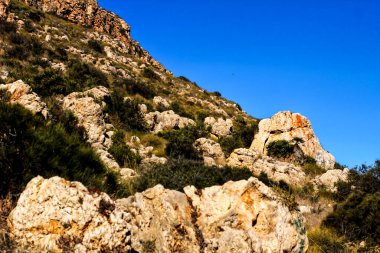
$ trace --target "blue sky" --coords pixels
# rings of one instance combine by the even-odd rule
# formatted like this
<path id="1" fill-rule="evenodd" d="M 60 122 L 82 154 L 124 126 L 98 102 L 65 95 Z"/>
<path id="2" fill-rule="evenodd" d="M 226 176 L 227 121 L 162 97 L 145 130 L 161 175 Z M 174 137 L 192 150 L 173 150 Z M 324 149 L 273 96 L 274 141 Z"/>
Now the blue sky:
<path id="1" fill-rule="evenodd" d="M 251 115 L 258 118 L 269 117 L 281 110 L 289 110 L 303 114 L 311 120 L 313 127 L 323 146 L 335 156 L 338 162 L 351 166 L 364 163 L 371 164 L 380 156 L 380 0 L 317 0 L 304 1 L 299 0 L 233 1 L 221 0 L 217 1 L 147 0 L 141 1 L 99 0 L 101 6 L 118 14 L 131 25 L 133 38 L 176 75 L 183 75 L 210 91 L 220 91 L 222 95 L 238 103 Z"/>

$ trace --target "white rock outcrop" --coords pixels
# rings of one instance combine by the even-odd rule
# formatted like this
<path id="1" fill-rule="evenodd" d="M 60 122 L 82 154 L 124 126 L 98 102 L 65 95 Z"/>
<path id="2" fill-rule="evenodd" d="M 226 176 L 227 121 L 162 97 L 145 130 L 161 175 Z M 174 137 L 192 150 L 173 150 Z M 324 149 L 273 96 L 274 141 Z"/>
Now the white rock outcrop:
<path id="1" fill-rule="evenodd" d="M 6 84 L 0 84 L 0 90 L 7 92 L 7 98 L 8 102 L 12 103 L 16 103 L 21 105 L 35 114 L 39 114 L 43 115 L 45 119 L 48 117 L 48 110 L 46 105 L 37 94 L 33 92 L 31 87 L 27 84 L 25 84 L 21 79 L 12 83 Z"/>
<path id="2" fill-rule="evenodd" d="M 270 157 L 262 155 L 254 150 L 241 148 L 233 151 L 233 152 L 227 159 L 227 165 L 234 167 L 247 168 L 253 172 L 257 176 L 263 173 L 267 174 L 268 178 L 274 181 L 278 182 L 281 180 L 290 185 L 297 186 L 297 187 L 305 185 L 307 181 L 306 175 L 301 168 L 293 164 L 279 161 Z"/>
<path id="3" fill-rule="evenodd" d="M 333 170 L 329 170 L 323 174 L 319 176 L 316 177 L 313 181 L 313 182 L 316 187 L 316 188 L 323 187 L 327 190 L 332 192 L 336 192 L 337 190 L 336 183 L 340 182 L 338 181 L 343 181 L 343 182 L 348 180 L 349 173 L 349 169 L 345 168 L 344 170 L 335 169 Z"/>
<path id="4" fill-rule="evenodd" d="M 145 114 L 145 120 L 148 126 L 148 127 L 152 132 L 157 133 L 161 131 L 174 129 L 179 128 L 177 129 L 183 128 L 190 125 L 195 125 L 195 124 L 194 120 L 184 117 L 177 115 L 174 111 L 170 110 L 169 111 L 159 112 L 158 111 Z"/>
<path id="5" fill-rule="evenodd" d="M 334 169 L 335 158 L 322 147 L 312 128 L 309 120 L 305 117 L 297 113 L 293 113 L 288 111 L 284 111 L 276 114 L 271 118 L 261 120 L 259 124 L 259 131 L 255 136 L 251 148 L 263 154 L 266 154 L 266 145 L 273 141 L 280 140 L 285 140 L 290 141 L 297 137 L 302 139 L 304 142 L 299 144 L 300 147 L 305 154 L 314 158 L 319 166 L 326 169 Z"/>
<path id="6" fill-rule="evenodd" d="M 213 117 L 207 117 L 206 119 L 205 117 L 204 123 L 206 126 L 211 127 L 211 134 L 212 134 L 217 137 L 223 137 L 231 134 L 233 126 L 233 123 L 231 119 L 227 119 L 225 120 L 222 118 L 218 118 L 217 120 Z"/>
<path id="7" fill-rule="evenodd" d="M 8 4 L 9 6 L 10 0 L 0 0 L 0 20 L 5 19 L 7 16 Z"/>
<path id="8" fill-rule="evenodd" d="M 210 166 L 224 166 L 226 163 L 226 159 L 221 147 L 220 144 L 212 140 L 205 138 L 201 138 L 196 140 L 194 144 L 194 148 L 202 154 L 204 161 L 205 165 Z"/>
<path id="9" fill-rule="evenodd" d="M 155 96 L 153 99 L 153 103 L 157 106 L 162 106 L 164 108 L 168 108 L 170 107 L 170 103 L 165 99 L 160 96 Z"/>
<path id="10" fill-rule="evenodd" d="M 258 180 L 254 178 L 198 190 L 190 185 L 184 189 L 185 193 L 165 189 L 160 185 L 125 199 L 113 201 L 106 194 L 88 191 L 81 183 L 67 181 L 58 177 L 47 179 L 36 177 L 29 183 L 19 199 L 17 205 L 8 218 L 8 224 L 12 237 L 16 242 L 26 246 L 30 250 L 61 252 L 65 251 L 87 252 L 228 252 L 307 252 L 308 243 L 303 218 L 299 211 L 291 211 L 273 191 Z"/>

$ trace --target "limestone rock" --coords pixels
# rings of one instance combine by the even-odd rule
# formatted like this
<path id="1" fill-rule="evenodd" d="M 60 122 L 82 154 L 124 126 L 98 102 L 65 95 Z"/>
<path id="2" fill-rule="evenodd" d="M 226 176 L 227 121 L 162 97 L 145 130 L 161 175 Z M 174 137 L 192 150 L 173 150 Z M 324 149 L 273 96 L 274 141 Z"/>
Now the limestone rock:
<path id="1" fill-rule="evenodd" d="M 290 211 L 282 201 L 272 190 L 254 178 L 199 190 L 191 186 L 185 187 L 185 193 L 165 189 L 159 185 L 128 198 L 113 201 L 106 194 L 88 191 L 83 185 L 77 182 L 69 182 L 58 177 L 47 179 L 36 177 L 28 185 L 18 201 L 17 205 L 8 218 L 8 225 L 14 240 L 32 250 L 42 250 L 60 252 L 65 250 L 81 252 L 225 252 L 305 252 L 308 246 L 303 217 L 298 211 Z"/>
<path id="2" fill-rule="evenodd" d="M 59 16 L 72 22 L 93 28 L 95 31 L 107 33 L 123 42 L 129 54 L 135 55 L 150 65 L 151 65 L 164 71 L 166 70 L 161 64 L 150 56 L 150 54 L 141 47 L 138 42 L 134 41 L 131 37 L 130 32 L 130 26 L 123 20 L 115 14 L 102 8 L 100 8 L 96 0 L 41 0 L 37 1 L 33 0 L 24 0 L 25 3 L 41 10 L 45 12 L 54 13 Z"/>
<path id="3" fill-rule="evenodd" d="M 223 166 L 227 163 L 226 162 L 225 156 L 219 143 L 216 142 L 212 140 L 205 138 L 200 138 L 195 141 L 194 145 L 195 149 L 199 151 L 202 155 L 204 159 L 205 165 L 210 166 Z"/>
<path id="4" fill-rule="evenodd" d="M 145 120 L 149 128 L 153 132 L 157 133 L 161 131 L 175 129 L 183 128 L 190 125 L 195 125 L 195 122 L 191 119 L 190 119 L 177 115 L 174 111 L 170 110 L 171 111 L 158 112 L 158 111 L 145 114 Z"/>
<path id="5" fill-rule="evenodd" d="M 271 189 L 255 178 L 250 179 L 236 182 L 229 182 L 221 186 L 215 186 L 202 190 L 198 190 L 192 186 L 188 186 L 184 190 L 197 214 L 197 220 L 196 225 L 202 233 L 202 237 L 205 247 L 205 252 L 299 252 L 303 252 L 307 250 L 308 242 L 304 226 L 304 221 L 302 215 L 297 212 L 290 212 L 289 210 L 274 193 Z"/>
<path id="6" fill-rule="evenodd" d="M 234 151 L 227 160 L 227 165 L 234 167 L 248 168 L 257 176 L 262 173 L 266 173 L 269 179 L 279 182 L 281 180 L 290 185 L 297 186 L 303 186 L 306 182 L 306 175 L 301 168 L 290 163 L 284 162 L 279 161 L 267 156 L 260 154 L 254 150 L 241 148 Z"/>
<path id="7" fill-rule="evenodd" d="M 8 218 L 8 225 L 16 240 L 23 245 L 34 246 L 38 249 L 48 252 L 62 252 L 63 247 L 66 247 L 84 252 L 91 250 L 100 250 L 107 251 L 118 250 L 126 252 L 131 249 L 130 245 L 131 233 L 131 216 L 117 207 L 110 197 L 103 193 L 90 193 L 81 183 L 75 182 L 68 182 L 58 177 L 54 177 L 46 180 L 41 177 L 35 177 L 27 186 L 25 190 L 21 195 L 18 201 L 17 207 L 13 210 Z"/>
<path id="8" fill-rule="evenodd" d="M 338 182 L 341 181 L 347 181 L 348 179 L 349 171 L 347 168 L 343 170 L 333 169 L 335 170 L 329 170 L 325 173 L 315 178 L 313 181 L 314 184 L 317 188 L 322 186 L 323 187 L 327 190 L 332 192 L 336 192 L 338 188 L 334 185 Z"/>
<path id="9" fill-rule="evenodd" d="M 213 117 L 207 117 L 206 119 L 205 117 L 204 124 L 207 126 L 211 127 L 211 133 L 217 137 L 223 137 L 228 135 L 231 134 L 233 123 L 231 119 L 224 120 L 223 118 L 218 118 L 217 120 Z"/>
<path id="10" fill-rule="evenodd" d="M 46 104 L 42 102 L 40 98 L 37 94 L 33 92 L 31 87 L 27 84 L 26 84 L 21 80 L 8 84 L 4 84 L 0 85 L 0 90 L 7 92 L 8 96 L 7 100 L 11 103 L 16 103 L 21 105 L 35 114 L 39 114 L 43 115 L 45 119 L 48 117 L 48 110 Z"/>
<path id="11" fill-rule="evenodd" d="M 10 2 L 10 0 L 0 0 L 0 20 L 6 19 L 8 10 L 8 6 Z"/>
<path id="12" fill-rule="evenodd" d="M 253 142 L 251 148 L 263 154 L 266 154 L 266 145 L 275 140 L 284 140 L 291 141 L 294 137 L 302 138 L 304 142 L 299 144 L 300 147 L 306 156 L 308 155 L 314 158 L 319 166 L 326 169 L 330 169 L 334 168 L 335 158 L 322 147 L 312 128 L 309 120 L 305 117 L 297 113 L 292 113 L 288 111 L 284 111 L 276 114 L 270 119 L 261 120 L 259 124 L 259 132 L 256 134 Z"/>
<path id="13" fill-rule="evenodd" d="M 170 107 L 170 103 L 165 99 L 159 96 L 155 96 L 153 99 L 153 103 L 158 106 L 162 106 L 164 108 L 168 108 Z"/>

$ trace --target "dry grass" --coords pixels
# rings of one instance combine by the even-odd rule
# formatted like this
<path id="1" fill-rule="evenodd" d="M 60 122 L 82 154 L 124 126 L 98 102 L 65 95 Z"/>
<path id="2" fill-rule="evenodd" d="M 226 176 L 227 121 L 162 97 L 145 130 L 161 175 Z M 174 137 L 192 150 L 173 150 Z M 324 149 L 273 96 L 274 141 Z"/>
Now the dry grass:
<path id="1" fill-rule="evenodd" d="M 14 246 L 11 239 L 9 235 L 9 230 L 7 224 L 7 218 L 9 215 L 12 209 L 15 207 L 16 203 L 10 194 L 9 193 L 6 197 L 2 198 L 0 198 L 0 252 L 14 252 L 15 250 Z"/>

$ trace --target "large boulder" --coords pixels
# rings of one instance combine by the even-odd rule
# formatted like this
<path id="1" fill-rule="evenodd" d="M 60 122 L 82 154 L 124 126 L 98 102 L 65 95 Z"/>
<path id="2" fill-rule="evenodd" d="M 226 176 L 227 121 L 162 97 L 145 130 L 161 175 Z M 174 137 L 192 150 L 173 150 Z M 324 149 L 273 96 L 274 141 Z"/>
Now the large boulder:
<path id="1" fill-rule="evenodd" d="M 304 142 L 299 144 L 300 147 L 305 154 L 314 158 L 319 166 L 326 169 L 334 169 L 335 158 L 322 147 L 312 128 L 309 120 L 305 117 L 297 113 L 293 113 L 288 111 L 284 111 L 276 114 L 271 118 L 261 120 L 259 124 L 259 132 L 255 135 L 254 140 L 250 148 L 266 155 L 266 146 L 273 141 L 280 140 L 284 140 L 291 141 L 295 138 L 301 138 Z"/>
<path id="2" fill-rule="evenodd" d="M 170 110 L 169 111 L 159 112 L 158 111 L 145 114 L 145 120 L 148 126 L 152 132 L 157 133 L 161 131 L 174 129 L 178 129 L 183 128 L 190 125 L 195 125 L 195 122 L 191 119 L 177 115 L 174 111 Z"/>
<path id="3" fill-rule="evenodd" d="M 27 84 L 25 84 L 21 79 L 12 83 L 6 84 L 0 84 L 0 91 L 4 92 L 6 93 L 2 95 L 7 102 L 20 104 L 30 111 L 35 114 L 39 114 L 43 115 L 45 119 L 48 117 L 48 110 L 46 105 L 37 94 L 33 92 L 31 87 Z"/>
<path id="4" fill-rule="evenodd" d="M 8 6 L 10 2 L 10 0 L 0 0 L 0 20 L 6 19 L 8 10 Z"/>
<path id="5" fill-rule="evenodd" d="M 290 185 L 299 187 L 305 185 L 307 181 L 306 175 L 300 167 L 290 163 L 279 161 L 270 157 L 261 154 L 254 150 L 241 148 L 233 151 L 233 153 L 227 159 L 227 165 L 233 167 L 247 168 L 252 171 L 255 175 L 259 176 L 261 173 L 265 173 L 268 177 L 270 179 L 277 182 L 281 181 L 281 180 Z"/>
<path id="6" fill-rule="evenodd" d="M 204 161 L 205 165 L 210 166 L 223 166 L 227 163 L 226 162 L 225 156 L 219 143 L 216 142 L 212 140 L 205 138 L 201 138 L 196 140 L 194 144 L 194 148 L 202 154 Z"/>
<path id="7" fill-rule="evenodd" d="M 211 134 L 219 138 L 222 137 L 224 137 L 231 134 L 233 126 L 233 123 L 231 119 L 227 119 L 225 120 L 222 118 L 215 119 L 214 117 L 207 117 L 206 119 L 205 117 L 204 124 L 207 126 L 211 128 Z"/>
<path id="8" fill-rule="evenodd" d="M 336 192 L 337 191 L 337 187 L 336 185 L 339 181 L 343 181 L 344 182 L 348 180 L 349 173 L 349 169 L 346 168 L 342 170 L 337 169 L 331 170 L 329 170 L 321 175 L 316 177 L 313 181 L 313 182 L 316 187 L 317 188 L 321 187 L 326 189 L 327 190 L 332 192 Z"/>
<path id="9" fill-rule="evenodd" d="M 234 182 L 199 190 L 191 186 L 184 188 L 185 193 L 165 189 L 160 185 L 125 199 L 113 201 L 106 194 L 87 190 L 81 183 L 69 182 L 58 177 L 47 179 L 36 177 L 29 183 L 19 199 L 17 205 L 8 218 L 8 225 L 13 239 L 31 251 L 36 250 L 59 252 L 67 251 L 86 252 L 237 252 L 305 252 L 308 246 L 303 217 L 298 211 L 291 211 L 273 191 L 255 178 Z"/>

